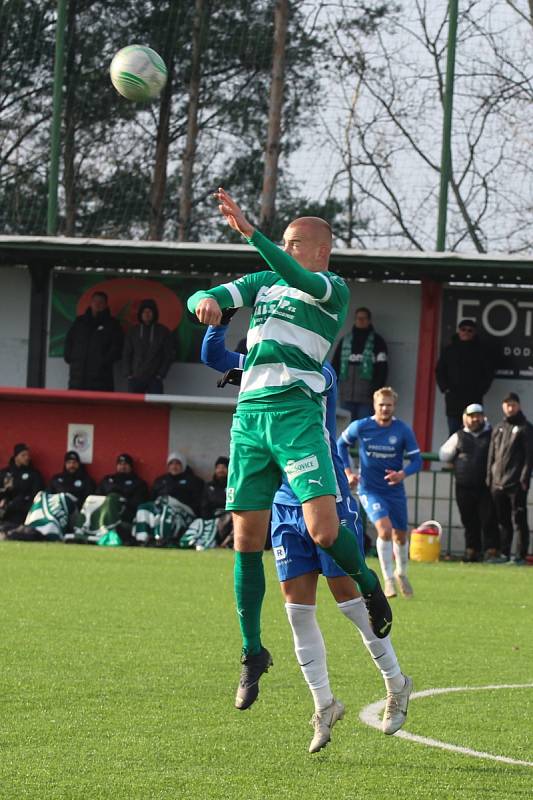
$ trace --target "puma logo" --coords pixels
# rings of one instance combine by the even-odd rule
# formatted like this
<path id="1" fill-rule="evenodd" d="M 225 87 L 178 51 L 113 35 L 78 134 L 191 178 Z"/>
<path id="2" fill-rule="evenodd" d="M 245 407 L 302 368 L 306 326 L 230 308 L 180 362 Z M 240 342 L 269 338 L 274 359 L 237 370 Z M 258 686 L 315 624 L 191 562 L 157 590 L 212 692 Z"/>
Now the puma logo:
<path id="1" fill-rule="evenodd" d="M 318 479 L 308 479 L 308 483 L 311 484 L 316 484 L 323 488 L 323 486 L 322 482 L 323 478 L 321 477 Z"/>

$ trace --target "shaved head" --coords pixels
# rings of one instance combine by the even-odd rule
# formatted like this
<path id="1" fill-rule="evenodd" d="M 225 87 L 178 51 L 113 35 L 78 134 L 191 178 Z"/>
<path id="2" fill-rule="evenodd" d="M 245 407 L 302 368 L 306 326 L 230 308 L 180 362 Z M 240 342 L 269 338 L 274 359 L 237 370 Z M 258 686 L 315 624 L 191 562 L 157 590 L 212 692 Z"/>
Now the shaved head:
<path id="1" fill-rule="evenodd" d="M 327 270 L 332 246 L 332 231 L 330 225 L 322 218 L 309 216 L 298 218 L 291 222 L 285 231 L 283 238 L 285 251 L 289 253 L 300 265 L 311 271 L 322 271 Z"/>

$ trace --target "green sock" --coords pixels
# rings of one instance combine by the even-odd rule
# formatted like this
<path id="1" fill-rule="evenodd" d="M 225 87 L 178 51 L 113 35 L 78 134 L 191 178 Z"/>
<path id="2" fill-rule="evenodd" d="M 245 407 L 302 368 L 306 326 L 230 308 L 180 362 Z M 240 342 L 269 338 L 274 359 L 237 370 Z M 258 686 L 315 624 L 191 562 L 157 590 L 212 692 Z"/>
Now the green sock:
<path id="1" fill-rule="evenodd" d="M 265 592 L 265 580 L 262 556 L 262 552 L 236 552 L 234 554 L 234 586 L 237 609 L 243 642 L 243 653 L 249 655 L 256 655 L 261 651 L 260 623 L 262 602 Z"/>
<path id="2" fill-rule="evenodd" d="M 353 578 L 362 594 L 366 594 L 372 591 L 376 587 L 377 577 L 375 573 L 371 570 L 367 566 L 363 555 L 360 550 L 359 545 L 353 533 L 347 527 L 340 525 L 337 539 L 329 548 L 321 548 L 330 555 L 343 570 Z"/>

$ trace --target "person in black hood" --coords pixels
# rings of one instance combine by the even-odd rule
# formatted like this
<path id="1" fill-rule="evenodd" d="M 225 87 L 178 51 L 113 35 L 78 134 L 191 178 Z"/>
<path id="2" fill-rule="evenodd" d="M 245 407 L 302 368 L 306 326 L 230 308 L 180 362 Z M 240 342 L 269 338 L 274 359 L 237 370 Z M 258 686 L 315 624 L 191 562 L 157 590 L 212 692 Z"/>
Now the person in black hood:
<path id="1" fill-rule="evenodd" d="M 483 404 L 483 398 L 492 383 L 495 367 L 493 355 L 487 345 L 479 338 L 475 321 L 471 319 L 463 319 L 458 326 L 457 333 L 453 335 L 451 342 L 443 349 L 436 366 L 436 378 L 440 391 L 444 394 L 447 420 L 450 435 L 462 428 L 463 422 L 462 417 L 464 408 L 471 404 Z"/>
<path id="2" fill-rule="evenodd" d="M 51 479 L 47 489 L 49 493 L 56 494 L 65 492 L 75 496 L 78 502 L 78 507 L 82 506 L 84 501 L 88 495 L 93 493 L 95 486 L 94 482 L 87 472 L 84 465 L 81 462 L 79 454 L 73 449 L 65 454 L 63 471 L 54 475 Z"/>
<path id="3" fill-rule="evenodd" d="M 172 341 L 169 329 L 164 325 L 158 322 L 159 313 L 157 305 L 153 299 L 147 299 L 140 302 L 138 313 L 138 324 L 130 328 L 126 336 L 123 358 L 123 370 L 128 380 L 128 391 L 134 393 L 142 393 L 163 394 L 163 381 L 169 369 L 174 357 Z"/>
<path id="4" fill-rule="evenodd" d="M 493 430 L 489 449 L 487 469 L 487 484 L 490 488 L 496 510 L 500 532 L 500 557 L 496 553 L 489 563 L 502 563 L 509 562 L 520 566 L 525 564 L 529 546 L 529 531 L 527 519 L 527 497 L 533 465 L 533 428 L 521 411 L 519 395 L 511 391 L 504 399 L 502 404 L 504 418 Z M 518 532 L 518 544 L 514 560 L 510 561 L 513 538 L 513 520 Z"/>
<path id="5" fill-rule="evenodd" d="M 151 499 L 154 500 L 162 496 L 170 496 L 191 508 L 195 514 L 199 516 L 204 481 L 196 475 L 187 463 L 183 455 L 177 452 L 170 452 L 167 461 L 167 473 L 155 479 L 151 492 Z"/>
<path id="6" fill-rule="evenodd" d="M 355 310 L 354 324 L 351 331 L 345 335 L 336 348 L 332 363 L 339 378 L 339 401 L 342 407 L 350 411 L 352 420 L 372 416 L 374 412 L 373 397 L 375 391 L 386 385 L 388 372 L 388 357 L 387 346 L 384 340 L 375 330 L 371 322 L 372 318 L 371 311 L 364 306 Z"/>
<path id="7" fill-rule="evenodd" d="M 82 315 L 78 316 L 67 332 L 64 349 L 64 359 L 69 366 L 69 389 L 99 391 L 114 391 L 113 364 L 122 357 L 123 335 L 119 321 L 112 316 L 108 307 L 107 295 L 103 292 L 97 291 L 92 296 L 90 305 Z"/>
<path id="8" fill-rule="evenodd" d="M 13 454 L 7 466 L 0 471 L 0 525 L 5 531 L 23 524 L 35 496 L 43 487 L 43 481 L 40 472 L 32 467 L 29 447 L 23 443 L 19 443 L 14 446 Z"/>

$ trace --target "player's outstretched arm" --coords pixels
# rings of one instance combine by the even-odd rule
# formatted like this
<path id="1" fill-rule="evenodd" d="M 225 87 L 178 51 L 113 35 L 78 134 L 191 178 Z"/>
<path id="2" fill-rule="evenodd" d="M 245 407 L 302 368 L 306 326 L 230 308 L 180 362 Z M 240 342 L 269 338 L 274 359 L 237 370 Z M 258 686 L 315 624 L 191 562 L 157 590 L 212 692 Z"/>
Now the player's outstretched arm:
<path id="1" fill-rule="evenodd" d="M 241 354 L 226 349 L 225 344 L 225 337 L 228 325 L 221 326 L 209 326 L 204 336 L 201 351 L 201 359 L 204 364 L 218 371 L 223 373 L 231 369 L 243 367 L 245 357 Z"/>
<path id="2" fill-rule="evenodd" d="M 333 286 L 331 279 L 319 273 L 313 273 L 300 266 L 298 262 L 271 241 L 259 231 L 247 220 L 239 206 L 223 188 L 219 188 L 214 195 L 219 202 L 219 209 L 232 228 L 240 233 L 256 248 L 267 264 L 285 280 L 289 286 L 299 289 L 309 294 L 322 302 L 327 302 L 334 294 L 340 308 L 346 304 L 350 293 L 343 281 L 337 279 L 338 283 Z"/>

